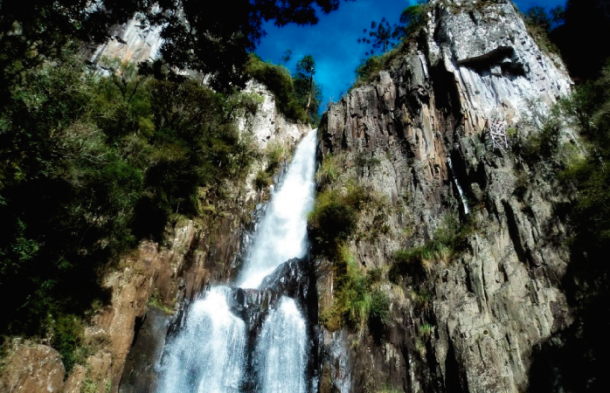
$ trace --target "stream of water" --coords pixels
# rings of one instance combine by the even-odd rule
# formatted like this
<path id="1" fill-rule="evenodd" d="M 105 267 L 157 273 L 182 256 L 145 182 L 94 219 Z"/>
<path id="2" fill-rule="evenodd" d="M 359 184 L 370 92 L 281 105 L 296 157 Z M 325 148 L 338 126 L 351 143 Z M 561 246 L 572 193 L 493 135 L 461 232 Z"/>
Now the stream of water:
<path id="1" fill-rule="evenodd" d="M 202 298 L 192 304 L 184 327 L 167 345 L 161 368 L 158 393 L 235 393 L 243 391 L 242 386 L 246 372 L 247 330 L 245 322 L 232 312 L 228 303 L 232 288 L 224 286 L 216 286 L 207 291 Z M 248 254 L 236 286 L 242 288 L 258 288 L 265 277 L 272 273 L 278 266 L 292 258 L 304 256 L 306 251 L 306 230 L 307 214 L 312 208 L 315 185 L 314 181 L 316 134 L 315 130 L 304 137 L 298 146 L 283 182 L 273 194 L 255 235 L 252 247 Z M 275 308 L 268 313 L 256 338 L 255 362 L 257 366 L 256 391 L 263 393 L 306 393 L 305 369 L 307 360 L 306 349 L 307 337 L 305 320 L 294 299 L 283 296 Z"/>

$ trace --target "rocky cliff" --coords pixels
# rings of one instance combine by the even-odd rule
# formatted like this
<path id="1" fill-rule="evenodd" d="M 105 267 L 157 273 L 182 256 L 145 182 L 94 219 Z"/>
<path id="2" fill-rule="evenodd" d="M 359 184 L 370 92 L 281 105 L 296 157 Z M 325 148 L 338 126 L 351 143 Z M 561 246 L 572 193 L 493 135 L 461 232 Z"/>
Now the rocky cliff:
<path id="1" fill-rule="evenodd" d="M 527 160 L 519 144 L 537 135 L 540 122 L 558 100 L 570 92 L 571 81 L 557 56 L 544 52 L 529 34 L 516 6 L 509 0 L 471 1 L 436 1 L 426 6 L 426 24 L 400 48 L 385 56 L 387 68 L 353 89 L 325 113 L 319 131 L 319 192 L 333 190 L 345 194 L 355 182 L 384 203 L 361 204 L 356 233 L 346 245 L 359 270 L 382 275 L 376 286 L 390 298 L 390 318 L 376 338 L 370 327 L 353 328 L 327 323 L 322 335 L 323 359 L 320 392 L 520 392 L 528 390 L 533 353 L 536 347 L 570 322 L 570 312 L 560 283 L 569 261 L 565 216 L 559 213 L 571 198 L 559 189 L 553 176 L 553 162 Z M 315 250 L 321 319 L 338 300 L 336 287 L 340 284 L 336 264 L 319 246 Z M 562 130 L 563 138 L 571 141 L 570 130 Z M 508 139 L 498 140 L 497 130 Z"/>

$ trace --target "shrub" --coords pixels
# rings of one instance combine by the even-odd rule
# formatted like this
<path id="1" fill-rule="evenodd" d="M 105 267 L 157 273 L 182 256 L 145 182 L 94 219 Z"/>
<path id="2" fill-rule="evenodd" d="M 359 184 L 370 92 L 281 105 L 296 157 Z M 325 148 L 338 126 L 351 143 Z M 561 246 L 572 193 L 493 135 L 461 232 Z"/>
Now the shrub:
<path id="1" fill-rule="evenodd" d="M 316 181 L 319 187 L 324 188 L 328 186 L 338 180 L 341 169 L 345 156 L 341 154 L 337 155 L 327 154 L 324 158 L 315 176 Z"/>
<path id="2" fill-rule="evenodd" d="M 474 229 L 473 225 L 470 221 L 460 224 L 453 216 L 448 216 L 443 223 L 436 231 L 432 240 L 421 246 L 413 247 L 406 250 L 398 250 L 394 255 L 394 262 L 390 270 L 389 275 L 391 281 L 398 283 L 402 277 L 408 276 L 416 282 L 422 282 L 429 271 L 439 264 L 449 264 L 457 252 L 464 246 L 464 242 L 467 237 Z"/>
<path id="3" fill-rule="evenodd" d="M 323 192 L 318 195 L 313 209 L 308 218 L 308 223 L 312 239 L 316 245 L 320 246 L 331 254 L 335 248 L 339 243 L 348 239 L 354 234 L 357 228 L 357 224 L 358 216 L 357 212 L 360 208 L 361 188 L 357 187 L 342 194 L 336 190 L 328 190 Z"/>
<path id="4" fill-rule="evenodd" d="M 270 174 L 266 171 L 262 170 L 259 170 L 256 175 L 254 179 L 254 185 L 256 189 L 260 191 L 261 190 L 269 186 L 272 182 L 272 178 Z"/>
<path id="5" fill-rule="evenodd" d="M 336 287 L 334 292 L 335 298 L 332 307 L 324 312 L 322 316 L 322 323 L 331 331 L 337 330 L 344 326 L 361 330 L 367 327 L 376 340 L 380 340 L 384 334 L 386 326 L 390 323 L 390 301 L 388 295 L 379 289 L 374 289 L 373 285 L 377 282 L 374 278 L 377 273 L 369 275 L 359 269 L 355 260 L 345 245 L 341 245 L 338 249 L 334 266 Z"/>
<path id="6" fill-rule="evenodd" d="M 79 351 L 82 351 L 84 329 L 81 320 L 76 315 L 60 315 L 54 325 L 54 329 L 52 341 L 52 345 L 59 353 L 67 373 L 72 369 L 75 364 L 80 363 L 84 360 L 79 354 Z"/>
<path id="7" fill-rule="evenodd" d="M 289 119 L 300 122 L 307 122 L 307 114 L 297 97 L 292 77 L 287 69 L 283 66 L 279 66 L 264 62 L 252 53 L 246 67 L 247 74 L 252 78 L 262 83 L 274 94 L 276 101 L 277 109 Z"/>
<path id="8" fill-rule="evenodd" d="M 333 201 L 321 206 L 312 213 L 313 218 L 311 222 L 317 236 L 329 242 L 347 240 L 355 230 L 356 226 L 356 213 L 354 209 L 337 201 Z"/>
<path id="9" fill-rule="evenodd" d="M 278 142 L 273 142 L 268 144 L 265 153 L 268 161 L 267 164 L 267 172 L 273 172 L 279 167 L 280 163 L 286 159 L 286 154 L 283 146 Z"/>

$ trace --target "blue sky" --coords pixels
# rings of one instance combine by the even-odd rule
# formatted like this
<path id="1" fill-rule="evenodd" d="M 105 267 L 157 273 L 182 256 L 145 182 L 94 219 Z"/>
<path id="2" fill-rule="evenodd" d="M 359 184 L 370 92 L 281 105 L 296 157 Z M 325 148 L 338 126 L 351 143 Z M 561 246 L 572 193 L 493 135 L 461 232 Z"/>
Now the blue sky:
<path id="1" fill-rule="evenodd" d="M 326 16 L 321 16 L 318 24 L 314 26 L 297 26 L 293 25 L 277 28 L 270 24 L 264 25 L 267 35 L 263 39 L 255 52 L 264 60 L 269 60 L 275 63 L 281 63 L 281 58 L 286 49 L 291 49 L 293 53 L 292 59 L 287 65 L 290 70 L 294 72 L 297 60 L 308 54 L 312 55 L 316 62 L 316 82 L 322 86 L 323 96 L 322 110 L 330 99 L 337 101 L 354 81 L 355 75 L 354 71 L 369 48 L 356 42 L 357 38 L 363 36 L 362 29 L 370 27 L 371 20 L 379 21 L 383 16 L 392 23 L 398 22 L 400 12 L 416 1 L 404 0 L 357 0 L 353 2 L 342 2 L 338 10 Z M 516 0 L 517 4 L 523 11 L 534 5 L 552 7 L 565 4 L 565 0 Z"/>

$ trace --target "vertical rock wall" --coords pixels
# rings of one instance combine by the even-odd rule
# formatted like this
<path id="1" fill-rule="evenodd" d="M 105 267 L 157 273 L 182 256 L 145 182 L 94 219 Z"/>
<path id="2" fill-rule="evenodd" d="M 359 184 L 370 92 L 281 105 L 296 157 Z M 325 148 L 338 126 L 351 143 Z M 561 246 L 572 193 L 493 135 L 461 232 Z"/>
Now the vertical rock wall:
<path id="1" fill-rule="evenodd" d="M 451 216 L 471 224 L 462 249 L 449 257 L 426 262 L 424 278 L 405 276 L 397 285 L 387 281 L 381 286 L 391 299 L 391 322 L 382 341 L 376 340 L 366 331 L 343 330 L 323 333 L 324 360 L 320 391 L 359 392 L 399 391 L 414 392 L 520 392 L 527 390 L 532 350 L 555 332 L 570 323 L 569 309 L 559 284 L 569 258 L 563 239 L 567 238 L 564 217 L 556 212 L 570 200 L 556 188 L 550 162 L 531 167 L 518 153 L 491 147 L 488 120 L 501 119 L 523 135 L 536 130 L 524 126 L 524 120 L 549 111 L 556 101 L 570 92 L 571 82 L 562 64 L 554 55 L 543 52 L 529 35 L 515 5 L 509 0 L 469 1 L 431 1 L 427 24 L 396 53 L 388 70 L 380 72 L 372 82 L 353 89 L 326 112 L 319 130 L 319 161 L 331 156 L 340 161 L 338 183 L 355 179 L 374 193 L 385 195 L 390 205 L 382 213 L 364 210 L 360 215 L 357 234 L 348 245 L 362 269 L 381 268 L 386 277 L 396 251 L 428 243 Z M 318 253 L 317 260 L 320 313 L 333 304 L 334 273 L 331 262 Z M 517 171 L 527 174 L 525 181 L 518 179 Z M 466 196 L 461 198 L 456 184 L 462 187 Z"/>

